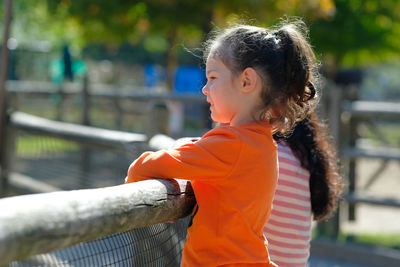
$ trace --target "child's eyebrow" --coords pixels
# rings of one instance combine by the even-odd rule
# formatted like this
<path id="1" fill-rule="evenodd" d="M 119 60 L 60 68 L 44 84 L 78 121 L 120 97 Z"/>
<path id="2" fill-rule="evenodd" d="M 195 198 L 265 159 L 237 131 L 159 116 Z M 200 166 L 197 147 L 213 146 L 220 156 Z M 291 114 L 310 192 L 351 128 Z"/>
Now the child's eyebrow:
<path id="1" fill-rule="evenodd" d="M 207 70 L 206 69 L 206 74 L 210 74 L 208 73 L 218 70 L 216 68 L 212 68 Z"/>

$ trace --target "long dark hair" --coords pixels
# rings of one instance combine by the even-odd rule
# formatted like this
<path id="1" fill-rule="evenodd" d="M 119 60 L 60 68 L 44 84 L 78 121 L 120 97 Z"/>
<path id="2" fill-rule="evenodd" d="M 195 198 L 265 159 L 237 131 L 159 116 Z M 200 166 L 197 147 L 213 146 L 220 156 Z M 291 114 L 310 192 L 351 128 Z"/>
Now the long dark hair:
<path id="1" fill-rule="evenodd" d="M 339 171 L 336 152 L 331 139 L 327 126 L 323 123 L 321 123 L 315 113 L 311 113 L 304 119 L 297 123 L 290 135 L 274 135 L 276 141 L 283 140 L 287 143 L 294 154 L 300 161 L 302 166 L 311 172 L 309 181 L 311 198 L 311 203 L 313 219 L 319 221 L 330 217 L 336 209 L 338 204 L 338 200 L 342 192 L 343 182 Z"/>

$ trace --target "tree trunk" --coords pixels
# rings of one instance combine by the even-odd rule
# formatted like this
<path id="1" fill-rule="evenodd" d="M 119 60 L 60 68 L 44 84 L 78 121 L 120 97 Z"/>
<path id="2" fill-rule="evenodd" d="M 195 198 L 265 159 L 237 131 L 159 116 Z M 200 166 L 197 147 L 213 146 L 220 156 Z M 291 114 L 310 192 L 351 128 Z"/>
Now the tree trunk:
<path id="1" fill-rule="evenodd" d="M 0 83 L 0 163 L 1 167 L 0 174 L 0 194 L 6 186 L 7 180 L 7 170 L 5 165 L 6 159 L 6 110 L 7 112 L 6 105 L 6 94 L 7 96 L 6 87 L 6 83 L 8 72 L 8 59 L 9 53 L 8 49 L 7 44 L 9 38 L 10 28 L 12 17 L 12 8 L 13 0 L 5 0 L 4 3 L 4 10 L 5 14 L 4 19 L 4 24 L 3 41 L 1 55 Z"/>
<path id="2" fill-rule="evenodd" d="M 342 61 L 342 56 L 340 55 L 328 55 L 324 60 L 324 66 L 325 64 L 324 70 L 325 68 L 324 73 L 325 77 L 329 80 L 334 81 L 337 73 L 339 69 L 340 65 Z"/>
<path id="3" fill-rule="evenodd" d="M 177 42 L 177 33 L 176 29 L 174 29 L 169 33 L 168 38 L 168 42 L 169 44 L 167 52 L 167 69 L 166 67 L 167 75 L 167 90 L 172 91 L 174 87 L 174 76 L 178 63 L 178 56 L 176 44 Z"/>

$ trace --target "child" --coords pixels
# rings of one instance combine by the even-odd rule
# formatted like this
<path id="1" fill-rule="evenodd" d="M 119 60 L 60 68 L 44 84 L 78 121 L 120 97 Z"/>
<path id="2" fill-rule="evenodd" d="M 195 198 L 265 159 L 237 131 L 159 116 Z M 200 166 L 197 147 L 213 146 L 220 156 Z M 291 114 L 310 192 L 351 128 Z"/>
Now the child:
<path id="1" fill-rule="evenodd" d="M 310 253 L 311 225 L 312 219 L 319 221 L 327 218 L 335 211 L 342 189 L 342 178 L 339 173 L 336 154 L 327 127 L 319 121 L 315 113 L 312 113 L 302 121 L 297 124 L 289 136 L 273 136 L 278 143 L 279 177 L 273 202 L 273 207 L 269 219 L 264 228 L 264 233 L 268 238 L 269 244 L 268 249 L 272 260 L 280 266 L 294 267 L 307 266 L 308 258 Z"/>
<path id="2" fill-rule="evenodd" d="M 182 258 L 181 266 L 277 266 L 269 260 L 266 239 L 263 234 L 263 226 L 269 216 L 278 175 L 277 146 L 272 137 L 273 133 L 287 131 L 299 119 L 303 118 L 316 104 L 316 93 L 313 85 L 315 62 L 314 55 L 309 45 L 295 25 L 289 24 L 274 31 L 252 26 L 237 26 L 226 30 L 207 43 L 206 54 L 206 69 L 207 83 L 202 90 L 210 104 L 211 119 L 224 125 L 211 130 L 196 142 L 183 145 L 175 149 L 144 153 L 132 163 L 128 170 L 127 183 L 154 178 L 174 178 L 191 180 L 198 206 L 198 210 L 188 231 Z"/>

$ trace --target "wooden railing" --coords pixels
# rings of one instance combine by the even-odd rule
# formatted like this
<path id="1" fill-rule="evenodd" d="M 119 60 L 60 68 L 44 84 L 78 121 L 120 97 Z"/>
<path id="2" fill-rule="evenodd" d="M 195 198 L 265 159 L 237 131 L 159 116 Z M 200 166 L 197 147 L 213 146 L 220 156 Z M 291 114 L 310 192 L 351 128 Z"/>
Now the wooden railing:
<path id="1" fill-rule="evenodd" d="M 18 97 L 23 96 L 52 96 L 57 95 L 59 99 L 59 103 L 57 103 L 56 116 L 57 120 L 63 120 L 66 109 L 63 103 L 69 98 L 78 96 L 81 100 L 81 117 L 79 123 L 86 125 L 92 125 L 92 119 L 89 112 L 94 108 L 92 104 L 93 100 L 108 100 L 112 101 L 111 108 L 115 113 L 114 121 L 121 125 L 124 116 L 131 113 L 146 116 L 145 129 L 145 133 L 149 138 L 158 133 L 161 128 L 165 128 L 168 123 L 168 114 L 163 115 L 164 119 L 160 121 L 155 115 L 160 108 L 160 103 L 165 106 L 185 103 L 207 105 L 205 97 L 199 94 L 189 94 L 191 93 L 179 94 L 165 91 L 161 92 L 156 92 L 146 91 L 146 88 L 136 88 L 129 91 L 110 86 L 89 84 L 89 80 L 85 77 L 82 84 L 76 84 L 66 83 L 58 86 L 49 82 L 11 81 L 7 81 L 7 90 L 11 96 L 9 100 L 15 103 L 13 105 L 18 106 Z M 135 108 L 133 104 L 128 108 L 120 103 L 127 100 L 132 101 L 138 101 L 145 103 L 145 107 Z M 202 118 L 205 125 L 208 119 Z M 169 112 L 166 110 L 160 110 L 161 112 Z M 184 117 L 185 113 L 180 115 Z"/>
<path id="2" fill-rule="evenodd" d="M 86 242 L 110 234 L 129 230 L 154 224 L 182 218 L 189 215 L 195 203 L 194 194 L 188 181 L 162 180 L 149 180 L 130 184 L 104 188 L 56 192 L 12 197 L 0 199 L 0 265 L 25 259 L 31 256 L 64 248 L 82 242 Z"/>

